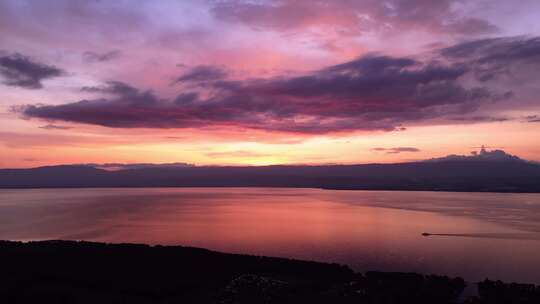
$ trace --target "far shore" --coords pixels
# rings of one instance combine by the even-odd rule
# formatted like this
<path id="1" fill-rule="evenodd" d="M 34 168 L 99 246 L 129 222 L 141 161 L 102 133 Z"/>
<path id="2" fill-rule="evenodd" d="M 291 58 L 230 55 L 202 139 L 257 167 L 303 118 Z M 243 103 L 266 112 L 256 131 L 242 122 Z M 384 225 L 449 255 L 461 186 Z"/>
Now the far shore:
<path id="1" fill-rule="evenodd" d="M 337 191 L 374 191 L 409 192 L 438 192 L 445 193 L 443 192 L 454 193 L 490 193 L 513 194 L 535 194 L 540 193 L 540 190 L 534 189 L 530 191 L 495 190 L 482 190 L 472 191 L 452 189 L 407 189 L 385 188 L 344 188 L 338 187 L 334 188 L 324 187 L 297 187 L 293 186 L 289 187 L 285 186 L 208 186 L 72 186 L 74 187 L 66 186 L 58 186 L 8 187 L 4 187 L 0 185 L 0 190 L 21 190 L 44 189 L 133 189 L 156 188 L 184 189 L 193 188 L 265 188 L 288 189 L 286 188 L 295 189 L 311 189 Z"/>

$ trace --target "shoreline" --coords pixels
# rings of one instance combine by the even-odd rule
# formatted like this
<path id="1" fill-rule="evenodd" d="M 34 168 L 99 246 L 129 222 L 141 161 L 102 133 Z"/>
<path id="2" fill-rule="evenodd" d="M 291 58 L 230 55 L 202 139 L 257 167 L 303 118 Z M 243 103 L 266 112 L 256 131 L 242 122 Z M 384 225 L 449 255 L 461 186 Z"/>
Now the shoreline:
<path id="1" fill-rule="evenodd" d="M 479 192 L 514 193 L 540 193 L 540 165 L 523 161 L 469 161 L 417 162 L 386 164 L 316 165 L 237 166 L 218 166 L 170 167 L 153 165 L 149 167 L 130 168 L 114 171 L 110 171 L 86 165 L 61 165 L 22 169 L 0 169 L 0 188 L 113 187 L 280 187 L 309 188 L 341 190 L 424 191 Z"/>
<path id="2" fill-rule="evenodd" d="M 510 194 L 540 194 L 540 191 L 533 190 L 529 191 L 495 191 L 491 190 L 479 191 L 454 190 L 450 189 L 404 189 L 372 188 L 347 188 L 337 187 L 335 188 L 321 187 L 273 186 L 190 186 L 153 186 L 148 186 L 72 186 L 53 186 L 11 187 L 6 187 L 0 186 L 0 190 L 28 190 L 51 189 L 153 189 L 164 188 L 169 189 L 212 188 L 221 189 L 226 188 L 249 189 L 258 188 L 281 189 L 310 189 L 319 190 L 342 191 L 364 191 L 397 192 L 425 192 L 470 193 L 472 194 L 479 193 Z"/>

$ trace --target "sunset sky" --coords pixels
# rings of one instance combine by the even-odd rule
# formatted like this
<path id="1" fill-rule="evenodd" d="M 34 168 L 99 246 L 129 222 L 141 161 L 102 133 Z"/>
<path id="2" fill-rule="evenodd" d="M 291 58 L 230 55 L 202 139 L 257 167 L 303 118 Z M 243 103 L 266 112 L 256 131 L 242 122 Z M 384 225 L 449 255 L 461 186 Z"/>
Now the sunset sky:
<path id="1" fill-rule="evenodd" d="M 526 159 L 540 161 L 540 1 L 462 0 L 316 1 L 312 0 L 252 1 L 36 1 L 0 0 L 0 168 L 85 163 L 159 163 L 182 162 L 201 165 L 242 165 L 398 162 L 426 159 L 451 154 L 467 154 L 482 144 L 497 147 Z"/>

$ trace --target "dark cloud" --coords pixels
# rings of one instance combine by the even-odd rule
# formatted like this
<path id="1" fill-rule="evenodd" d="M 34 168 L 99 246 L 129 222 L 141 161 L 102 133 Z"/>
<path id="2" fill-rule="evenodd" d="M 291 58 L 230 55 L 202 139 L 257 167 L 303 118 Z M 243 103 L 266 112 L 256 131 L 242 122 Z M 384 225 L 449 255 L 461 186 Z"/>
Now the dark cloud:
<path id="1" fill-rule="evenodd" d="M 455 81 L 466 72 L 462 67 L 446 67 L 387 57 L 368 56 L 349 63 L 327 68 L 306 76 L 238 81 L 221 80 L 211 83 L 217 93 L 202 101 L 196 93 L 183 93 L 173 102 L 159 100 L 149 91 L 143 92 L 122 83 L 111 82 L 106 86 L 84 90 L 114 94 L 113 98 L 86 100 L 63 105 L 40 106 L 32 105 L 25 107 L 23 112 L 26 116 L 47 119 L 80 122 L 115 127 L 177 128 L 219 125 L 234 125 L 242 127 L 278 131 L 306 133 L 321 133 L 350 130 L 393 130 L 403 123 L 441 116 L 439 107 L 446 107 L 445 113 L 456 111 L 452 106 L 480 102 L 491 97 L 491 93 L 481 88 L 465 89 Z"/>
<path id="2" fill-rule="evenodd" d="M 36 62 L 26 56 L 19 54 L 14 54 L 4 55 L 0 54 L 0 74 L 4 79 L 4 84 L 10 86 L 15 86 L 30 89 L 39 89 L 43 87 L 41 82 L 46 79 L 57 77 L 63 75 L 63 71 L 56 67 Z"/>
<path id="3" fill-rule="evenodd" d="M 235 80 L 228 77 L 221 67 L 201 66 L 191 69 L 177 79 L 191 84 L 175 98 L 166 100 L 158 98 L 152 91 L 143 91 L 122 82 L 109 81 L 104 86 L 83 88 L 83 91 L 101 94 L 101 98 L 84 100 L 60 105 L 28 105 L 19 110 L 24 116 L 53 120 L 84 123 L 121 128 L 174 128 L 231 127 L 311 134 L 319 134 L 344 131 L 377 130 L 387 131 L 402 130 L 404 124 L 496 122 L 510 119 L 492 111 L 488 114 L 484 109 L 494 105 L 501 106 L 507 103 L 514 108 L 520 105 L 508 103 L 513 97 L 512 89 L 519 88 L 521 81 L 508 82 L 503 85 L 496 81 L 505 71 L 493 70 L 491 79 L 469 82 L 464 80 L 476 76 L 489 64 L 498 62 L 494 58 L 500 58 L 509 66 L 518 66 L 526 61 L 530 65 L 536 62 L 536 55 L 528 51 L 530 47 L 535 48 L 536 38 L 526 39 L 501 39 L 504 46 L 514 41 L 515 49 L 507 45 L 504 54 L 490 48 L 477 52 L 485 44 L 493 45 L 494 41 L 486 40 L 464 43 L 435 52 L 434 56 L 426 60 L 370 54 L 351 61 L 321 69 L 307 74 L 278 76 L 272 78 Z M 513 70 L 513 75 L 520 75 L 524 70 Z"/>
<path id="4" fill-rule="evenodd" d="M 113 60 L 118 58 L 122 56 L 122 52 L 118 50 L 111 50 L 113 51 L 103 52 L 105 53 L 100 53 L 89 51 L 83 53 L 83 59 L 87 62 L 91 63 L 96 62 L 103 62 Z"/>
<path id="5" fill-rule="evenodd" d="M 530 116 L 526 116 L 525 119 L 528 122 L 533 123 L 540 122 L 540 116 L 538 115 L 528 115 Z"/>
<path id="6" fill-rule="evenodd" d="M 421 150 L 417 148 L 411 147 L 402 147 L 384 148 L 378 147 L 371 150 L 379 152 L 385 152 L 388 154 L 397 154 L 405 152 L 420 152 Z"/>
<path id="7" fill-rule="evenodd" d="M 187 93 L 183 93 L 179 95 L 174 99 L 174 103 L 180 105 L 190 103 L 199 100 L 199 94 L 195 92 L 191 92 Z"/>
<path id="8" fill-rule="evenodd" d="M 493 38 L 476 40 L 462 43 L 444 49 L 440 52 L 445 56 L 464 59 L 465 58 L 472 58 L 476 59 L 481 63 L 496 63 L 503 62 L 505 63 L 518 61 L 523 62 L 528 62 L 530 61 L 538 63 L 540 59 L 540 37 L 501 37 L 497 38 Z"/>
<path id="9" fill-rule="evenodd" d="M 67 130 L 72 128 L 73 127 L 64 126 L 60 125 L 48 124 L 47 125 L 41 126 L 38 128 L 49 130 Z"/>
<path id="10" fill-rule="evenodd" d="M 37 105 L 32 105 L 24 107 L 23 113 L 30 117 L 36 117 L 45 119 L 67 121 L 101 125 L 111 127 L 143 127 L 170 128 L 170 123 L 163 117 L 170 109 L 150 91 L 140 91 L 126 84 L 120 82 L 110 81 L 103 87 L 84 88 L 86 91 L 112 94 L 113 98 L 103 98 L 88 100 L 83 100 L 73 103 L 55 106 Z"/>
<path id="11" fill-rule="evenodd" d="M 467 116 L 449 117 L 448 120 L 467 122 L 479 123 L 480 122 L 503 122 L 512 120 L 511 118 L 507 117 L 498 116 L 480 115 L 477 115 L 473 116 Z"/>
<path id="12" fill-rule="evenodd" d="M 358 34 L 369 31 L 414 30 L 422 30 L 450 34 L 473 35 L 497 32 L 496 27 L 485 20 L 467 16 L 456 11 L 453 6 L 460 1 L 454 0 L 440 0 L 436 1 L 416 0 L 392 0 L 388 1 L 368 0 L 359 1 L 339 0 L 324 1 L 326 0 L 303 0 L 257 1 L 230 0 L 216 2 L 211 12 L 218 18 L 230 22 L 245 24 L 252 27 L 282 31 L 293 31 L 310 27 L 317 27 L 330 28 L 343 35 Z"/>
<path id="13" fill-rule="evenodd" d="M 226 77 L 228 73 L 224 68 L 215 66 L 205 65 L 201 65 L 194 67 L 180 76 L 175 80 L 176 83 L 185 82 L 200 82 L 211 81 L 221 79 Z"/>
<path id="14" fill-rule="evenodd" d="M 540 66 L 540 37 L 502 37 L 498 38 L 483 39 L 467 42 L 443 49 L 440 53 L 449 60 L 466 62 L 471 69 L 473 69 L 477 80 L 482 81 L 488 81 L 503 77 L 511 78 L 529 72 L 534 78 Z"/>
<path id="15" fill-rule="evenodd" d="M 106 93 L 115 95 L 126 96 L 136 95 L 139 93 L 137 89 L 129 85 L 119 81 L 107 81 L 104 86 L 94 87 L 81 87 L 81 91 L 85 92 L 96 93 Z"/>

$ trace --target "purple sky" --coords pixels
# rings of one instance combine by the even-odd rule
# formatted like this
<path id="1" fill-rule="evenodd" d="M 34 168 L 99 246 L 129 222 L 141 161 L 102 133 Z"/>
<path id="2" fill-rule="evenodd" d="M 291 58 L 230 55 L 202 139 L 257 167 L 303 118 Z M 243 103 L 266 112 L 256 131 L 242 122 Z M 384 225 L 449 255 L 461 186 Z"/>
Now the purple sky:
<path id="1" fill-rule="evenodd" d="M 205 164 L 345 163 L 405 161 L 455 153 L 468 153 L 473 145 L 496 145 L 529 159 L 540 160 L 540 74 L 540 1 L 463 1 L 459 0 L 325 1 L 19 1 L 2 0 L 0 4 L 0 152 L 0 167 L 24 167 L 48 164 L 79 162 L 185 162 Z"/>

